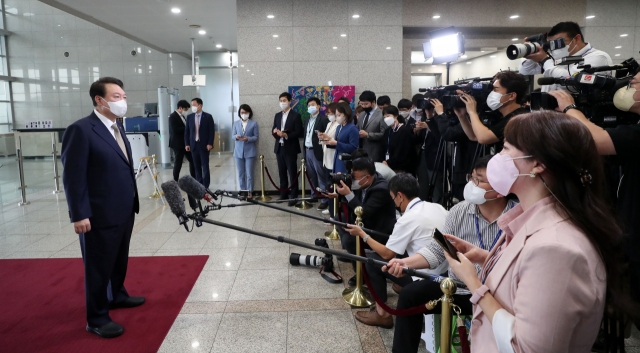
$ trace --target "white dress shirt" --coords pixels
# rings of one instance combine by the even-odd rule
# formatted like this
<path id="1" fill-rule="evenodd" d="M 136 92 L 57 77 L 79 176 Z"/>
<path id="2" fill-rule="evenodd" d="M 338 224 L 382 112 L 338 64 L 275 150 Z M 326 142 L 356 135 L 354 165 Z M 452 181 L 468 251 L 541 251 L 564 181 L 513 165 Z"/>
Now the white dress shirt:
<path id="1" fill-rule="evenodd" d="M 186 121 L 183 115 L 184 114 L 182 114 L 176 110 L 175 112 L 179 115 L 185 125 L 186 125 Z"/>
<path id="2" fill-rule="evenodd" d="M 287 112 L 282 111 L 282 115 L 281 126 L 280 131 L 283 131 L 285 128 L 288 115 L 291 110 L 292 109 L 288 109 Z M 279 144 L 284 144 L 284 138 L 281 137 L 279 141 L 281 143 Z"/>
<path id="3" fill-rule="evenodd" d="M 98 111 L 94 109 L 94 112 L 96 115 L 105 126 L 110 133 L 113 137 L 115 139 L 116 139 L 115 132 L 112 127 L 114 123 L 116 122 L 109 119 L 103 115 L 98 112 Z"/>

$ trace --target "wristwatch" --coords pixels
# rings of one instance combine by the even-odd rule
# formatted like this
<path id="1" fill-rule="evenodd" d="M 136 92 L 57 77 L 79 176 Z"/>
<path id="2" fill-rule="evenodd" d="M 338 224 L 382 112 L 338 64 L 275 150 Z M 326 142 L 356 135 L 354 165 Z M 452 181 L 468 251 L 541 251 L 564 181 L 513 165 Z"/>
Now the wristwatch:
<path id="1" fill-rule="evenodd" d="M 564 107 L 563 113 L 567 113 L 568 110 L 573 109 L 578 109 L 576 105 L 574 104 L 570 104 L 572 105 L 568 105 L 565 109 Z"/>
<path id="2" fill-rule="evenodd" d="M 367 243 L 367 242 L 370 237 L 371 236 L 367 234 L 363 239 L 363 242 L 366 243 Z"/>

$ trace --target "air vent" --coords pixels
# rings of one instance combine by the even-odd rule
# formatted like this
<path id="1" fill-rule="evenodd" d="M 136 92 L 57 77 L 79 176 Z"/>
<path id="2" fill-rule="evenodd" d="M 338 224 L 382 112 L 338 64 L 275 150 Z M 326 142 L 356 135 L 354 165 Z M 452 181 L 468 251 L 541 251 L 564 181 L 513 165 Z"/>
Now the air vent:
<path id="1" fill-rule="evenodd" d="M 197 28 L 195 29 L 202 27 L 199 25 L 193 24 L 188 26 L 191 28 Z"/>

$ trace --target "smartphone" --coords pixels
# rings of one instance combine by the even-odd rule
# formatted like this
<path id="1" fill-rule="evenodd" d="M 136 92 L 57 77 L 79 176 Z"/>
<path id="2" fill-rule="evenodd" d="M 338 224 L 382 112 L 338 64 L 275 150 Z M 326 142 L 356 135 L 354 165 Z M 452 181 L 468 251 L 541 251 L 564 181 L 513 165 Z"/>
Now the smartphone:
<path id="1" fill-rule="evenodd" d="M 436 228 L 434 231 L 433 237 L 443 249 L 445 251 L 453 258 L 459 261 L 457 254 L 458 250 L 455 247 L 449 240 L 445 238 L 443 234 Z"/>
<path id="2" fill-rule="evenodd" d="M 326 190 L 319 188 L 321 187 L 316 187 L 316 191 L 317 191 L 322 194 L 328 194 L 330 193 Z"/>

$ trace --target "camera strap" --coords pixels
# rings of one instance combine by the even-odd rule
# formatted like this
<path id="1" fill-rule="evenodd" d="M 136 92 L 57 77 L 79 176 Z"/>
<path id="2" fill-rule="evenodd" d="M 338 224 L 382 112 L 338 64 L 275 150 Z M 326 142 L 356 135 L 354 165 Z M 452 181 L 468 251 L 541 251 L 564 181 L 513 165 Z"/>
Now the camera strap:
<path id="1" fill-rule="evenodd" d="M 324 279 L 328 282 L 334 284 L 342 283 L 343 281 L 342 277 L 334 271 L 330 271 L 330 273 L 337 279 L 334 279 L 330 277 L 324 273 L 323 274 L 325 266 L 322 266 L 319 272 Z"/>

